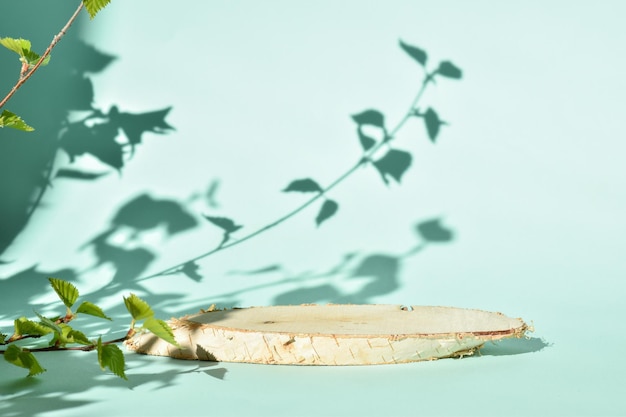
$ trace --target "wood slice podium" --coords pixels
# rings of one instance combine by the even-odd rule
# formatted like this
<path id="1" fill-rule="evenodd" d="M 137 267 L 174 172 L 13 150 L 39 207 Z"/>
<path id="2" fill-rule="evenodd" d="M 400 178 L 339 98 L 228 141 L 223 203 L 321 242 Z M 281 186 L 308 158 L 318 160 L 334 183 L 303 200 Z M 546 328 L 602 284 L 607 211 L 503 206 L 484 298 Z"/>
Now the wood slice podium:
<path id="1" fill-rule="evenodd" d="M 471 355 L 487 341 L 524 336 L 529 327 L 520 319 L 508 317 L 500 313 L 450 307 L 382 305 L 329 305 L 274 306 L 209 311 L 168 321 L 181 348 L 170 344 L 150 333 L 139 333 L 125 342 L 128 349 L 139 353 L 184 359 L 267 364 L 317 365 L 361 365 L 401 363 Z"/>

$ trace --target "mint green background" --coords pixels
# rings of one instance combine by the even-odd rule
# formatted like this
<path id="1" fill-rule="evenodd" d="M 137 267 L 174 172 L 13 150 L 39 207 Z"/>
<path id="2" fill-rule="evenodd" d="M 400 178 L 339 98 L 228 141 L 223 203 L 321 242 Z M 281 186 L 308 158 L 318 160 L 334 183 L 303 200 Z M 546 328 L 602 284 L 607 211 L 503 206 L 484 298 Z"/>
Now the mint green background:
<path id="1" fill-rule="evenodd" d="M 105 228 L 118 208 L 141 193 L 184 202 L 218 178 L 217 209 L 195 200 L 186 207 L 195 214 L 229 216 L 252 231 L 297 206 L 302 196 L 280 193 L 290 180 L 311 176 L 326 185 L 358 159 L 359 149 L 350 115 L 370 107 L 382 110 L 392 125 L 403 116 L 421 80 L 420 68 L 397 47 L 398 38 L 426 49 L 432 64 L 449 58 L 465 71 L 462 81 L 442 80 L 426 93 L 422 106 L 433 106 L 449 124 L 433 147 L 417 120 L 402 130 L 396 145 L 413 153 L 413 164 L 400 185 L 385 187 L 374 169 L 363 169 L 328 195 L 340 203 L 339 213 L 316 231 L 314 207 L 243 245 L 200 261 L 200 283 L 177 275 L 144 280 L 133 288 L 153 304 L 160 317 L 179 316 L 212 304 L 245 306 L 274 304 L 301 288 L 333 288 L 346 295 L 360 292 L 370 281 L 343 273 L 323 276 L 347 254 L 399 256 L 418 244 L 413 225 L 437 216 L 456 233 L 452 243 L 431 246 L 400 263 L 399 289 L 359 300 L 372 303 L 444 305 L 499 311 L 535 324 L 533 338 L 487 347 L 482 357 L 388 366 L 358 367 L 300 367 L 186 362 L 128 354 L 129 383 L 100 372 L 91 354 L 40 354 L 48 373 L 35 379 L 22 379 L 23 371 L 0 362 L 0 414 L 4 416 L 167 415 L 345 415 L 624 415 L 624 312 L 626 180 L 624 126 L 624 2 L 368 1 L 171 2 L 139 0 L 114 2 L 91 23 L 84 15 L 74 31 L 99 50 L 119 57 L 106 71 L 93 76 L 96 106 L 105 109 L 114 104 L 124 111 L 140 112 L 173 106 L 167 119 L 177 130 L 165 136 L 148 135 L 120 176 L 115 173 L 93 182 L 58 181 L 8 254 L 15 262 L 0 266 L 0 279 L 35 265 L 45 272 L 69 268 L 81 271 L 76 283 L 86 299 L 99 302 L 110 314 L 123 316 L 124 286 L 103 296 L 99 290 L 111 280 L 114 271 L 107 264 L 93 269 L 94 255 L 81 247 Z M 145 276 L 202 253 L 219 243 L 219 233 L 206 222 L 190 232 L 168 238 L 162 229 L 132 239 L 118 238 L 124 248 L 143 247 L 158 255 Z M 28 298 L 23 315 L 55 300 L 49 292 L 30 297 L 27 282 L 17 294 L 2 294 L 15 309 L 17 295 Z M 89 331 L 123 332 L 124 318 L 96 326 Z M 0 324 L 6 333 L 16 312 L 0 308 Z M 74 166 L 97 170 L 104 166 L 85 157 Z M 275 264 L 282 269 L 268 274 L 241 274 Z M 10 13 L 5 5 L 0 7 L 1 23 Z M 62 153 L 56 163 L 66 167 L 68 159 Z M 50 16 L 50 35 L 59 27 Z M 542 338 L 548 346 L 534 353 Z"/>

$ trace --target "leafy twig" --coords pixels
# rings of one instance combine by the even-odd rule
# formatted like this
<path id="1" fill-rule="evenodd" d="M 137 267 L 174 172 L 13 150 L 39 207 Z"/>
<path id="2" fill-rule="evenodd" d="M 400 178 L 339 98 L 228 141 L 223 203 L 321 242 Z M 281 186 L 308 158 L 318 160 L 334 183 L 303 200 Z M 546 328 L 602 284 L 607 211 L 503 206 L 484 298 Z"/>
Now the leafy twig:
<path id="1" fill-rule="evenodd" d="M 91 351 L 97 348 L 97 343 L 93 343 L 88 345 L 82 346 L 69 346 L 71 347 L 63 346 L 51 346 L 35 348 L 29 348 L 28 352 L 34 353 L 39 352 L 66 351 Z M 101 342 L 102 346 L 121 343 L 131 338 L 135 333 L 134 329 L 130 329 L 125 336 L 115 339 L 108 341 Z M 39 336 L 28 336 L 13 340 L 15 341 L 20 340 L 29 337 L 41 337 Z M 0 350 L 0 354 L 5 354 L 5 350 Z M 3 345 L 11 343 L 8 339 Z"/>
<path id="2" fill-rule="evenodd" d="M 55 36 L 46 50 L 41 56 L 37 63 L 27 72 L 22 76 L 19 79 L 10 91 L 0 102 L 0 107 L 1 109 L 17 91 L 39 68 L 50 54 L 52 50 L 66 33 L 77 17 L 84 6 L 82 0 L 79 6 L 59 33 Z"/>
<path id="3" fill-rule="evenodd" d="M 126 380 L 123 352 L 116 345 L 133 337 L 137 331 L 135 327 L 137 321 L 144 321 L 140 329 L 154 333 L 158 337 L 173 345 L 178 346 L 171 328 L 167 323 L 154 317 L 154 312 L 146 302 L 133 294 L 124 298 L 125 305 L 132 318 L 127 333 L 122 337 L 103 342 L 100 336 L 97 341 L 88 339 L 86 335 L 80 331 L 74 329 L 68 324 L 80 314 L 84 314 L 104 319 L 111 320 L 97 305 L 87 301 L 82 302 L 73 312 L 72 308 L 80 295 L 77 288 L 69 282 L 55 278 L 49 278 L 50 284 L 60 299 L 66 307 L 65 315 L 54 318 L 48 318 L 36 313 L 40 321 L 32 321 L 23 316 L 14 321 L 14 334 L 10 337 L 0 333 L 0 345 L 9 347 L 0 351 L 6 361 L 12 364 L 29 370 L 28 376 L 33 376 L 45 372 L 45 368 L 40 365 L 33 353 L 40 352 L 63 351 L 90 351 L 97 350 L 98 361 L 102 369 L 108 368 L 116 375 Z M 48 335 L 53 335 L 47 346 L 20 347 L 15 342 L 31 338 L 38 338 Z"/>

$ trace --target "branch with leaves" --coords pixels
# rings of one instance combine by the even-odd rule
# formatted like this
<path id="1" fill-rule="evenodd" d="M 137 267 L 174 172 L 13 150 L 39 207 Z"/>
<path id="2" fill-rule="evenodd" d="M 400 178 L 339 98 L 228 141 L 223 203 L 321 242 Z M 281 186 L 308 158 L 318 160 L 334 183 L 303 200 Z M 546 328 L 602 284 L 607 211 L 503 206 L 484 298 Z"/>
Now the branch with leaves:
<path id="1" fill-rule="evenodd" d="M 138 332 L 148 331 L 177 347 L 172 330 L 165 321 L 155 318 L 153 310 L 146 302 L 134 294 L 124 297 L 124 303 L 131 316 L 131 320 L 128 331 L 123 337 L 103 342 L 101 335 L 96 339 L 90 339 L 82 332 L 73 328 L 69 323 L 73 321 L 80 315 L 87 315 L 108 320 L 112 320 L 100 307 L 88 301 L 83 301 L 75 310 L 71 310 L 80 296 L 76 287 L 69 282 L 55 278 L 49 278 L 50 284 L 66 308 L 64 315 L 53 317 L 47 317 L 35 312 L 39 320 L 34 321 L 24 317 L 20 317 L 14 321 L 14 328 L 13 335 L 0 334 L 0 346 L 9 345 L 5 350 L 0 350 L 6 361 L 16 366 L 28 369 L 28 376 L 33 376 L 45 372 L 33 353 L 40 352 L 78 350 L 83 351 L 89 351 L 96 350 L 99 364 L 102 369 L 108 368 L 112 373 L 126 380 L 124 353 L 117 345 L 130 338 Z M 40 339 L 46 336 L 52 336 L 45 347 L 41 343 L 30 345 L 16 344 L 25 340 Z M 137 321 L 143 321 L 142 327 L 136 327 Z"/>
<path id="2" fill-rule="evenodd" d="M 357 127 L 357 136 L 363 153 L 357 162 L 324 188 L 312 178 L 297 179 L 289 183 L 283 192 L 294 192 L 314 195 L 291 212 L 237 240 L 231 240 L 231 235 L 243 227 L 230 218 L 225 217 L 203 216 L 211 223 L 222 230 L 223 239 L 217 247 L 193 258 L 144 278 L 181 273 L 191 277 L 197 277 L 199 267 L 196 262 L 223 250 L 240 244 L 286 221 L 319 200 L 323 200 L 315 220 L 318 227 L 337 213 L 339 208 L 338 202 L 327 197 L 329 192 L 349 177 L 362 166 L 371 165 L 379 172 L 383 181 L 387 186 L 393 180 L 399 183 L 412 163 L 412 156 L 410 152 L 392 147 L 391 144 L 404 125 L 412 118 L 423 119 L 428 137 L 432 143 L 436 142 L 442 125 L 447 124 L 431 106 L 423 111 L 417 106 L 428 85 L 435 82 L 438 76 L 449 79 L 462 79 L 462 70 L 449 61 L 441 61 L 435 69 L 429 71 L 427 67 L 428 55 L 423 49 L 400 41 L 398 46 L 423 68 L 424 76 L 420 88 L 404 116 L 390 131 L 387 127 L 384 114 L 377 109 L 368 109 L 351 116 Z M 366 132 L 368 128 L 378 130 L 382 139 L 377 140 Z M 383 151 L 383 156 L 377 156 Z"/>
<path id="3" fill-rule="evenodd" d="M 111 0 L 82 0 L 81 2 L 66 24 L 57 35 L 55 35 L 50 44 L 43 54 L 39 55 L 31 49 L 31 42 L 21 38 L 9 38 L 11 37 L 0 38 L 0 44 L 10 50 L 18 54 L 20 58 L 21 66 L 18 80 L 9 92 L 0 102 L 0 110 L 18 90 L 39 68 L 48 64 L 50 60 L 52 50 L 66 33 L 84 7 L 89 14 L 92 20 L 99 11 L 109 4 Z M 23 131 L 32 131 L 35 129 L 30 126 L 19 116 L 5 109 L 0 115 L 0 128 L 4 127 L 8 127 Z"/>

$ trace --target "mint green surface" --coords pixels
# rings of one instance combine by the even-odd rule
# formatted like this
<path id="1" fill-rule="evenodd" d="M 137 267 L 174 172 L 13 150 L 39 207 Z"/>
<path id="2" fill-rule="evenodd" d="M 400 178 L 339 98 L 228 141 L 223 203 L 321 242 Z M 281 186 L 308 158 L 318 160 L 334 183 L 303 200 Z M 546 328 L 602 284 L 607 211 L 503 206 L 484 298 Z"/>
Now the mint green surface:
<path id="1" fill-rule="evenodd" d="M 127 354 L 127 382 L 100 371 L 92 353 L 48 353 L 37 356 L 47 373 L 27 380 L 23 371 L 0 360 L 0 416 L 403 416 L 626 415 L 624 396 L 624 313 L 626 178 L 624 129 L 626 6 L 624 2 L 368 1 L 278 1 L 182 2 L 114 0 L 93 22 L 83 15 L 58 54 L 70 53 L 77 38 L 116 58 L 104 71 L 92 75 L 95 106 L 107 112 L 114 104 L 122 112 L 139 113 L 172 107 L 165 120 L 177 130 L 161 136 L 147 133 L 119 174 L 90 156 L 77 157 L 73 165 L 62 151 L 54 166 L 109 173 L 92 181 L 57 178 L 28 224 L 0 258 L 0 329 L 7 334 L 15 317 L 63 310 L 44 278 L 49 274 L 75 282 L 85 300 L 97 302 L 115 321 L 86 320 L 88 332 L 122 335 L 128 322 L 121 297 L 132 291 L 149 301 L 159 317 L 182 316 L 215 303 L 220 307 L 337 302 L 443 305 L 499 311 L 535 324 L 530 340 L 513 340 L 486 346 L 481 357 L 399 365 L 362 367 L 309 367 L 190 362 Z M 364 167 L 327 195 L 339 203 L 338 213 L 316 229 L 317 203 L 283 224 L 244 243 L 198 262 L 201 281 L 180 274 L 141 279 L 215 248 L 223 234 L 202 215 L 230 217 L 244 227 L 232 235 L 239 238 L 295 209 L 307 196 L 281 192 L 292 180 L 310 177 L 326 186 L 357 161 L 361 152 L 351 115 L 373 107 L 384 113 L 391 127 L 403 117 L 423 77 L 420 67 L 397 46 L 399 39 L 427 50 L 431 66 L 450 59 L 464 71 L 462 81 L 441 79 L 424 94 L 422 109 L 432 106 L 447 122 L 433 146 L 420 120 L 409 121 L 392 146 L 412 152 L 413 164 L 400 183 L 385 186 L 375 169 Z M 185 232 L 170 234 L 165 224 L 143 230 L 112 226 L 121 207 L 146 193 L 152 199 L 174 201 L 198 222 Z M 7 4 L 0 5 L 0 36 L 31 37 L 40 53 L 75 7 L 44 11 L 22 5 L 46 16 L 39 30 L 16 24 Z M 435 218 L 455 233 L 451 241 L 422 246 L 415 225 Z M 36 128 L 43 125 L 28 110 L 46 114 L 34 98 L 37 80 L 13 110 Z M 98 263 L 93 241 L 114 228 L 107 241 L 117 262 Z M 2 92 L 12 85 L 11 52 L 0 51 Z M 211 201 L 204 197 L 211 184 L 218 184 Z M 45 72 L 59 65 L 54 55 Z"/>

